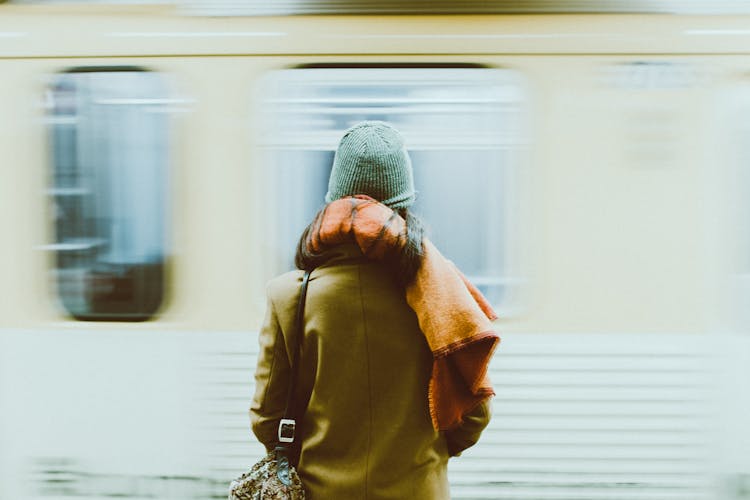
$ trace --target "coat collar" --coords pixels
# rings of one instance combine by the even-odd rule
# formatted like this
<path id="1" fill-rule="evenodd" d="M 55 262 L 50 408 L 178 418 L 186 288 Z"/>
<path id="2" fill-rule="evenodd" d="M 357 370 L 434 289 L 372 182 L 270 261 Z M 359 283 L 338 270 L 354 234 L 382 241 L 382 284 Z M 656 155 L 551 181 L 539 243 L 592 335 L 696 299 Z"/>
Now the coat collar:
<path id="1" fill-rule="evenodd" d="M 349 244 L 343 244 L 332 247 L 323 252 L 321 259 L 322 258 L 325 262 L 318 267 L 323 267 L 335 265 L 350 261 L 358 261 L 367 260 L 367 256 L 366 258 L 357 244 L 353 243 Z"/>

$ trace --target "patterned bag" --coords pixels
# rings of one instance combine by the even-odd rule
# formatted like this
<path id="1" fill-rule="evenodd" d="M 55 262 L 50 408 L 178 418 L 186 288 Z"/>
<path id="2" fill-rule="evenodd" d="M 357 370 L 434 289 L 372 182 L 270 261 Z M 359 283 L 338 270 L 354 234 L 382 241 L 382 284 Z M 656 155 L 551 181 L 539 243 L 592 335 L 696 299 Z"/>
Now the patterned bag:
<path id="1" fill-rule="evenodd" d="M 232 482 L 230 486 L 229 500 L 304 500 L 305 496 L 302 484 L 296 470 L 289 463 L 285 453 L 278 449 L 269 452 L 263 459 L 256 463 L 248 473 L 243 474 Z"/>
<path id="2" fill-rule="evenodd" d="M 304 308 L 310 272 L 306 271 L 303 276 L 300 296 L 296 311 L 295 332 L 293 360 L 291 367 L 291 379 L 289 384 L 285 412 L 285 417 L 281 419 L 278 428 L 278 443 L 275 449 L 254 465 L 249 471 L 230 483 L 229 500 L 304 500 L 305 496 L 302 483 L 296 471 L 289 461 L 289 448 L 294 441 L 296 425 L 296 412 L 294 399 L 297 374 L 296 368 L 299 366 L 300 348 L 303 331 Z"/>

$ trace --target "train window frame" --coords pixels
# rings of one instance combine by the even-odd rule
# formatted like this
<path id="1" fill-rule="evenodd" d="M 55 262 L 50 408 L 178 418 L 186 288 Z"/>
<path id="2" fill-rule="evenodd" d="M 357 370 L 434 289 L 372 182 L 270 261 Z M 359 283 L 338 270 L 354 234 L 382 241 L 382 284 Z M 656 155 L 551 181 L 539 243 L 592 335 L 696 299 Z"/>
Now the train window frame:
<path id="1" fill-rule="evenodd" d="M 44 195 L 48 203 L 48 243 L 40 247 L 48 253 L 49 293 L 59 312 L 73 321 L 118 322 L 141 322 L 151 320 L 163 311 L 168 297 L 168 260 L 170 255 L 172 163 L 174 159 L 172 120 L 165 105 L 171 102 L 174 92 L 168 77 L 164 72 L 136 65 L 90 65 L 62 69 L 49 73 L 44 90 L 44 111 L 47 182 Z M 96 92 L 94 80 L 72 86 L 73 101 L 61 105 L 58 85 L 63 85 L 66 78 L 72 81 L 79 75 L 115 75 L 129 73 L 134 82 L 141 78 L 134 75 L 148 75 L 140 89 L 121 84 L 120 92 L 126 94 L 106 96 L 107 89 L 100 89 L 99 102 L 83 102 L 77 92 Z M 132 134 L 123 134 L 121 128 L 110 127 L 111 133 L 94 124 L 94 107 L 107 105 L 131 106 L 130 115 L 136 107 L 144 108 L 123 119 L 137 124 Z M 120 152 L 137 150 L 143 160 L 144 148 L 126 147 L 116 141 L 151 141 L 152 161 L 139 161 L 115 153 L 119 146 Z M 66 168 L 60 152 L 61 125 L 73 126 L 70 153 Z M 136 96 L 137 92 L 146 90 L 149 85 L 159 90 L 154 94 Z M 66 256 L 64 251 L 91 253 L 85 258 Z M 144 109 L 155 117 L 144 126 Z M 74 109 L 71 117 L 60 112 L 65 105 Z M 63 282 L 65 271 L 70 271 L 72 285 Z M 103 161 L 93 159 L 103 151 L 109 154 Z M 81 133 L 79 125 L 89 121 L 88 130 Z M 62 219 L 75 212 L 67 224 Z M 87 235 L 72 238 L 68 233 Z M 73 199 L 64 203 L 64 196 Z M 78 134 L 90 135 L 81 139 Z"/>
<path id="2" fill-rule="evenodd" d="M 727 281 L 724 290 L 729 313 L 730 324 L 741 331 L 746 331 L 750 325 L 750 310 L 747 306 L 750 301 L 750 231 L 738 231 L 737 228 L 746 227 L 750 212 L 750 149 L 747 145 L 747 138 L 750 134 L 750 81 L 746 76 L 723 89 L 715 101 L 717 110 L 716 118 L 720 123 L 729 124 L 726 132 L 714 137 L 715 151 L 722 153 L 719 163 L 726 163 L 726 170 L 721 182 L 714 186 L 713 198 L 722 202 L 710 208 L 717 214 L 715 219 L 725 221 L 722 225 L 714 225 L 712 231 L 717 259 L 715 263 L 718 269 L 722 269 Z"/>
<path id="3" fill-rule="evenodd" d="M 499 239 L 502 248 L 487 259 L 496 259 L 486 266 L 502 267 L 501 275 L 479 276 L 466 270 L 460 261 L 444 249 L 438 238 L 431 238 L 448 257 L 453 259 L 480 288 L 487 292 L 488 285 L 502 289 L 489 294 L 491 302 L 505 317 L 517 311 L 517 291 L 521 282 L 518 259 L 518 241 L 520 221 L 520 170 L 528 143 L 526 131 L 526 115 L 528 111 L 528 94 L 524 76 L 518 69 L 508 67 L 469 63 L 314 63 L 284 67 L 268 72 L 255 89 L 255 104 L 260 110 L 258 114 L 263 125 L 257 138 L 260 160 L 264 167 L 261 174 L 265 193 L 258 193 L 266 209 L 273 199 L 269 199 L 268 193 L 278 193 L 279 179 L 275 172 L 280 162 L 279 153 L 283 148 L 283 141 L 273 137 L 278 128 L 278 108 L 283 97 L 280 93 L 279 74 L 299 74 L 305 70 L 341 70 L 352 71 L 383 70 L 474 71 L 483 72 L 490 81 L 493 75 L 513 87 L 516 116 L 507 120 L 506 126 L 514 128 L 514 139 L 496 149 L 503 149 L 507 158 L 502 169 L 505 177 L 498 204 L 502 205 L 501 221 L 493 227 L 502 226 L 489 239 L 496 243 Z M 280 227 L 290 225 L 288 214 L 283 214 L 283 206 L 274 206 L 269 210 L 263 210 L 264 214 L 272 214 L 271 218 L 265 217 L 259 221 L 266 237 L 261 251 L 265 262 L 271 262 L 264 268 L 263 282 L 282 272 L 292 269 L 288 266 L 279 266 L 278 254 L 288 253 L 287 243 L 293 243 L 292 247 L 296 248 L 296 240 L 281 244 L 278 240 Z M 414 158 L 422 148 L 414 146 L 410 131 L 396 125 L 404 134 L 415 168 L 415 181 L 420 192 L 419 161 Z M 326 148 L 331 159 L 337 142 L 346 126 L 336 132 L 336 140 Z M 434 229 L 434 221 L 424 213 L 428 229 L 428 236 L 434 235 L 430 229 Z M 418 193 L 415 213 L 422 215 L 417 207 L 422 196 Z M 490 241 L 485 241 L 484 248 L 491 247 Z M 292 192 L 290 199 L 301 193 Z M 324 206 L 321 198 L 317 208 Z M 351 126 L 357 119 L 346 125 Z M 365 116 L 360 119 L 373 119 Z"/>

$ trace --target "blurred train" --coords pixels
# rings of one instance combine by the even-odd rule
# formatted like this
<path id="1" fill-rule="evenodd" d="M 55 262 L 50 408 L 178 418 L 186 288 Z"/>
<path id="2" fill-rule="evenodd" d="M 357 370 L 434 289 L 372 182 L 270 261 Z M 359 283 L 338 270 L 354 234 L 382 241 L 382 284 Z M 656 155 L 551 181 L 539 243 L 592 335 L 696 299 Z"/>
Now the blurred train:
<path id="1" fill-rule="evenodd" d="M 750 196 L 750 18 L 742 16 L 637 14 L 621 15 L 395 15 L 207 16 L 181 12 L 170 5 L 31 5 L 8 3 L 0 6 L 0 500 L 181 499 L 225 498 L 227 483 L 263 452 L 250 433 L 247 415 L 267 279 L 292 267 L 292 251 L 301 229 L 322 204 L 333 151 L 343 130 L 363 118 L 390 121 L 404 133 L 414 161 L 419 210 L 438 245 L 479 285 L 498 308 L 503 343 L 494 360 L 495 416 L 481 443 L 450 464 L 453 498 L 512 500 L 734 500 L 750 498 Z"/>

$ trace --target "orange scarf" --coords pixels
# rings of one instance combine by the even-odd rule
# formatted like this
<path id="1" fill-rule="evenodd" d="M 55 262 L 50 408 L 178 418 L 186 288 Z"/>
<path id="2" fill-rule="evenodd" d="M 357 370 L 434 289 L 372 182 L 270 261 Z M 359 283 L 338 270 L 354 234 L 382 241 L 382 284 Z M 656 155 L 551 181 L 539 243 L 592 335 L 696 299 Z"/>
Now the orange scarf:
<path id="1" fill-rule="evenodd" d="M 424 256 L 414 281 L 406 287 L 406 300 L 417 316 L 420 327 L 433 354 L 433 367 L 428 392 L 429 406 L 433 425 L 436 430 L 448 430 L 461 424 L 463 415 L 494 393 L 487 371 L 493 352 L 500 340 L 491 323 L 497 316 L 479 290 L 474 287 L 452 263 L 443 257 L 430 241 L 425 238 L 423 242 Z M 337 200 L 327 205 L 318 215 L 308 236 L 307 245 L 313 252 L 320 252 L 329 247 L 354 241 L 368 258 L 382 259 L 391 251 L 402 248 L 406 242 L 406 223 L 394 210 L 366 196 L 358 195 Z"/>

